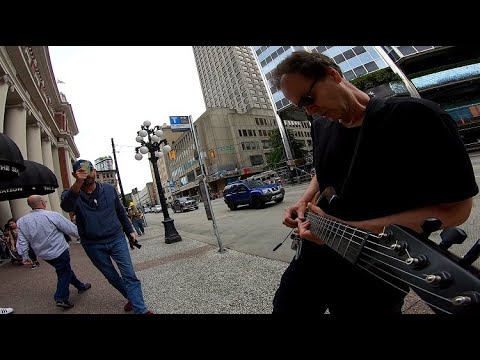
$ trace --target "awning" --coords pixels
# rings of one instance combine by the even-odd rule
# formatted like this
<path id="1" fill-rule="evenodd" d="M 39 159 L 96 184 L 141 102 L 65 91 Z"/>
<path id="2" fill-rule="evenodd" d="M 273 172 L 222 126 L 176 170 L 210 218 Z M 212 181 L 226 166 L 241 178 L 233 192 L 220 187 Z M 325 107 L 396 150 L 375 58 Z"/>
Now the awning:
<path id="1" fill-rule="evenodd" d="M 25 170 L 17 177 L 13 179 L 0 181 L 0 201 L 10 200 L 24 198 L 34 194 L 43 195 L 53 193 L 58 186 L 57 178 L 53 172 L 47 167 L 41 164 L 32 161 L 24 160 Z"/>
<path id="2" fill-rule="evenodd" d="M 6 135 L 0 132 L 0 181 L 7 179 L 12 179 L 18 176 L 21 172 L 25 170 L 24 161 L 22 154 L 18 147 L 12 139 Z"/>

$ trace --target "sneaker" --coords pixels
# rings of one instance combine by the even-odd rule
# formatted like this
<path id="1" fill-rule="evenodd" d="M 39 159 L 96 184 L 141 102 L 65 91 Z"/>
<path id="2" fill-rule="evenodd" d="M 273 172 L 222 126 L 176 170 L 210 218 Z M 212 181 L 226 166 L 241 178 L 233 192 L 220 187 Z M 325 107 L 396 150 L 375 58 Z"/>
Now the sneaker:
<path id="1" fill-rule="evenodd" d="M 84 286 L 84 288 L 78 289 L 78 293 L 82 293 L 86 291 L 91 288 L 91 284 L 89 283 L 85 283 Z"/>
<path id="2" fill-rule="evenodd" d="M 129 301 L 124 307 L 124 311 L 127 312 L 133 311 L 133 306 L 131 302 Z"/>
<path id="3" fill-rule="evenodd" d="M 68 309 L 74 307 L 74 304 L 70 303 L 67 299 L 66 301 L 56 301 L 56 305 L 57 307 L 61 307 L 65 309 Z"/>
<path id="4" fill-rule="evenodd" d="M 12 313 L 14 311 L 13 308 L 0 308 L 0 314 L 2 314 L 3 315 Z"/>
<path id="5" fill-rule="evenodd" d="M 34 263 L 32 263 L 31 268 L 32 269 L 36 269 L 37 267 L 38 266 Z"/>
<path id="6" fill-rule="evenodd" d="M 39 261 L 36 261 L 34 262 L 36 266 L 40 266 L 40 265 Z"/>

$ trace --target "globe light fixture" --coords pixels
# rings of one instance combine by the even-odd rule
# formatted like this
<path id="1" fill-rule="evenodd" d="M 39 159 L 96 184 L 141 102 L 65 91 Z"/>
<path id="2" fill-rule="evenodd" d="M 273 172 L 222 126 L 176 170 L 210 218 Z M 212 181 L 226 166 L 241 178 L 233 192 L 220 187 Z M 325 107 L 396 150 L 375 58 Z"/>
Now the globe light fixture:
<path id="1" fill-rule="evenodd" d="M 162 158 L 164 154 L 171 151 L 171 146 L 168 144 L 166 139 L 160 139 L 163 135 L 161 128 L 157 125 L 150 129 L 151 122 L 146 119 L 137 134 L 136 141 L 142 145 L 135 148 L 135 160 L 141 160 L 146 153 L 147 153 L 152 165 L 161 205 L 164 219 L 162 222 L 164 224 L 165 232 L 165 242 L 169 244 L 183 240 L 178 233 L 174 225 L 174 220 L 170 218 L 167 204 L 162 186 L 157 163 L 158 159 Z M 163 146 L 163 153 L 162 150 L 162 144 Z"/>

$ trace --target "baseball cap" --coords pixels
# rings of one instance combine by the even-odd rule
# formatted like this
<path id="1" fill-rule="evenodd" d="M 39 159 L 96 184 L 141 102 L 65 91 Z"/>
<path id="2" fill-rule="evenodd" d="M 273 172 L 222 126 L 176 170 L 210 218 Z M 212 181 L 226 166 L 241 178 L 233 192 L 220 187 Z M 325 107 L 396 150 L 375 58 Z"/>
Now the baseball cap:
<path id="1" fill-rule="evenodd" d="M 72 164 L 73 172 L 76 172 L 81 166 L 82 168 L 82 164 L 86 164 L 83 166 L 89 166 L 91 170 L 95 170 L 94 166 L 93 165 L 89 160 L 80 159 L 76 161 Z"/>

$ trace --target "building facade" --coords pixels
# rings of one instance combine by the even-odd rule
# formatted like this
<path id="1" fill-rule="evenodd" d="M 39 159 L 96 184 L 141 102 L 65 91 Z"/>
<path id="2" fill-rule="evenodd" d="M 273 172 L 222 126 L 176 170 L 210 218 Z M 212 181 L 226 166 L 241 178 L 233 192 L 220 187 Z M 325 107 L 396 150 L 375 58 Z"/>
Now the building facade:
<path id="1" fill-rule="evenodd" d="M 95 167 L 95 169 L 98 171 L 105 171 L 114 170 L 113 160 L 111 156 L 106 156 L 98 158 L 94 161 Z"/>
<path id="2" fill-rule="evenodd" d="M 278 127 L 271 111 L 266 109 L 252 108 L 245 113 L 226 108 L 209 108 L 194 122 L 199 144 L 199 152 L 196 151 L 192 131 L 186 132 L 172 144 L 172 150 L 175 154 L 175 159 L 166 161 L 171 175 L 170 182 L 173 189 L 173 195 L 198 195 L 197 178 L 201 173 L 199 158 L 203 159 L 207 181 L 213 193 L 220 193 L 229 181 L 247 177 L 264 170 L 267 164 L 267 157 L 271 150 L 270 143 L 270 132 Z M 299 135 L 306 137 L 309 133 L 309 129 L 297 122 L 288 126 Z"/>
<path id="3" fill-rule="evenodd" d="M 206 108 L 213 108 L 218 107 L 234 109 L 240 112 L 247 112 L 250 108 L 272 109 L 261 75 L 250 47 L 246 46 L 193 46 L 193 50 L 203 94 Z"/>
<path id="4" fill-rule="evenodd" d="M 115 170 L 98 170 L 97 168 L 96 173 L 96 181 L 100 183 L 106 183 L 111 185 L 115 187 L 116 191 L 119 192 L 118 185 L 118 183 Z"/>
<path id="5" fill-rule="evenodd" d="M 0 46 L 0 131 L 9 136 L 18 146 L 25 160 L 35 161 L 46 166 L 53 171 L 57 178 L 59 187 L 55 192 L 48 195 L 47 208 L 65 215 L 60 207 L 60 199 L 59 194 L 65 189 L 69 189 L 75 180 L 72 174 L 72 163 L 80 155 L 73 137 L 79 133 L 73 111 L 64 94 L 59 92 L 51 62 L 48 47 L 36 46 Z M 25 199 L 19 199 L 0 202 L 0 224 L 5 224 L 10 217 L 18 218 L 30 211 Z"/>

